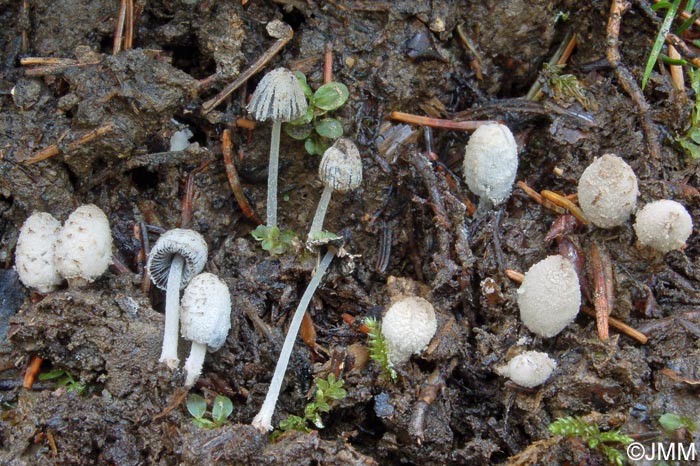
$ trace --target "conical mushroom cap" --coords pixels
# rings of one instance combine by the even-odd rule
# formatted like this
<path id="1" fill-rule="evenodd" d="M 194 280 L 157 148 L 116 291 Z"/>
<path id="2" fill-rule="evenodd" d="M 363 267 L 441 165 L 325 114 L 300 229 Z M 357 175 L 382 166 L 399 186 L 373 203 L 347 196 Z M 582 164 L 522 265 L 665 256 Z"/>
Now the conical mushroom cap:
<path id="1" fill-rule="evenodd" d="M 269 120 L 286 122 L 302 117 L 307 111 L 308 106 L 303 89 L 296 76 L 290 71 L 284 68 L 278 68 L 267 73 L 262 79 L 255 90 L 247 108 L 257 121 Z"/>
<path id="2" fill-rule="evenodd" d="M 230 328 L 231 299 L 229 290 L 226 284 L 215 275 L 210 273 L 202 273 L 193 278 L 185 290 L 181 303 L 181 332 L 183 337 L 191 341 L 206 345 L 213 351 L 218 350 L 224 343 L 228 335 Z"/>
<path id="3" fill-rule="evenodd" d="M 147 268 L 153 282 L 159 289 L 166 289 L 170 266 L 176 253 L 181 255 L 185 261 L 184 269 L 182 275 L 180 288 L 183 289 L 195 275 L 201 272 L 206 262 L 208 251 L 206 241 L 198 232 L 187 229 L 174 229 L 162 234 L 149 254 Z"/>
<path id="4" fill-rule="evenodd" d="M 358 187 L 362 180 L 362 164 L 358 148 L 350 139 L 339 139 L 329 148 L 325 152 L 319 166 L 319 176 L 322 182 L 327 186 L 331 187 L 334 191 L 345 192 L 352 190 Z"/>

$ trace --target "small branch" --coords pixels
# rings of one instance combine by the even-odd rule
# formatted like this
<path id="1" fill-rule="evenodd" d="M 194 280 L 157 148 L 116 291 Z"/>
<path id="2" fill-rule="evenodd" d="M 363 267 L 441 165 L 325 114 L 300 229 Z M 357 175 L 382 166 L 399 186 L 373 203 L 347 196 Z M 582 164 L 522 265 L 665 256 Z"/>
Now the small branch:
<path id="1" fill-rule="evenodd" d="M 222 135 L 222 148 L 224 163 L 229 184 L 236 200 L 245 217 L 251 220 L 257 225 L 263 224 L 261 219 L 250 204 L 241 186 L 237 170 L 233 158 L 233 146 L 230 134 L 230 130 L 226 129 Z"/>
<path id="2" fill-rule="evenodd" d="M 120 8 L 116 19 L 116 23 L 114 36 L 113 47 L 113 55 L 117 55 L 121 51 L 123 38 L 124 26 L 126 18 L 127 6 L 127 0 L 121 0 L 120 4 Z"/>
<path id="3" fill-rule="evenodd" d="M 478 121 L 460 121 L 441 119 L 430 117 L 419 116 L 402 112 L 395 111 L 391 113 L 389 118 L 393 120 L 406 123 L 445 129 L 463 131 L 471 131 L 476 130 L 479 126 L 498 123 L 497 121 L 484 120 Z"/>
<path id="4" fill-rule="evenodd" d="M 567 210 L 575 217 L 585 225 L 591 224 L 590 222 L 585 216 L 579 207 L 573 202 L 567 198 L 556 193 L 548 190 L 544 190 L 540 192 L 542 198 L 546 199 L 555 204 Z"/>
<path id="5" fill-rule="evenodd" d="M 614 301 L 613 288 L 612 265 L 609 257 L 603 249 L 601 249 L 595 241 L 591 247 L 591 260 L 593 273 L 594 291 L 593 296 L 596 313 L 596 321 L 600 339 L 604 341 L 607 340 L 609 333 L 609 317 Z"/>
<path id="6" fill-rule="evenodd" d="M 323 79 L 324 85 L 333 81 L 333 50 L 332 43 L 328 42 L 325 46 L 324 61 L 324 68 Z"/>
<path id="7" fill-rule="evenodd" d="M 24 376 L 23 383 L 23 388 L 27 389 L 31 389 L 38 374 L 43 360 L 40 356 L 34 355 L 31 359 Z"/>
<path id="8" fill-rule="evenodd" d="M 64 151 L 62 151 L 58 144 L 53 144 L 37 152 L 33 155 L 22 162 L 28 165 L 33 164 L 47 159 L 57 155 L 62 152 L 69 153 L 76 149 L 81 145 L 85 144 L 91 141 L 99 138 L 111 132 L 115 127 L 114 121 L 91 131 L 82 136 L 75 141 L 67 144 Z"/>

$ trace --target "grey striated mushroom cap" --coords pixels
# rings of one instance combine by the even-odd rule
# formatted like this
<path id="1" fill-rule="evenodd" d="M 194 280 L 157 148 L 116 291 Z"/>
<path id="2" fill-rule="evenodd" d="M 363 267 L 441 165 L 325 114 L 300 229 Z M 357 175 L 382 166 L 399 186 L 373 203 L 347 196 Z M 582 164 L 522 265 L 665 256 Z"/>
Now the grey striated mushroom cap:
<path id="1" fill-rule="evenodd" d="M 181 255 L 185 262 L 180 286 L 183 290 L 193 277 L 202 271 L 206 262 L 208 252 L 208 248 L 205 240 L 198 232 L 187 229 L 172 229 L 161 235 L 149 255 L 147 267 L 153 283 L 160 289 L 166 289 L 168 280 L 169 269 L 175 255 Z"/>
<path id="2" fill-rule="evenodd" d="M 259 83 L 254 92 L 247 108 L 257 121 L 269 120 L 287 122 L 302 117 L 307 111 L 307 103 L 302 86 L 296 76 L 290 71 L 284 68 L 278 68 L 267 73 Z"/>
<path id="3" fill-rule="evenodd" d="M 350 139 L 340 138 L 332 146 L 325 151 L 319 166 L 319 176 L 322 182 L 334 190 L 343 193 L 354 189 L 358 187 L 362 181 L 362 167 L 361 158 L 357 147 Z"/>

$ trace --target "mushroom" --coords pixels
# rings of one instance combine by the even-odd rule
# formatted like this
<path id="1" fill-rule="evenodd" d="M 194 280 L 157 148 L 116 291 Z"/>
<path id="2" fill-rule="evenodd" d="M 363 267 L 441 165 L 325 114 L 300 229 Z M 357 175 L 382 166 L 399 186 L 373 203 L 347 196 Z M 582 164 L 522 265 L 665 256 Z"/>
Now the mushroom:
<path id="1" fill-rule="evenodd" d="M 621 158 L 612 154 L 605 154 L 587 167 L 579 179 L 578 188 L 578 198 L 580 206 L 586 216 L 592 223 L 601 228 L 611 228 L 621 225 L 628 220 L 635 208 L 638 194 L 637 178 L 631 167 Z"/>
<path id="2" fill-rule="evenodd" d="M 334 256 L 334 252 L 328 251 L 320 262 L 309 283 L 295 311 L 282 347 L 266 397 L 260 410 L 253 420 L 251 424 L 263 433 L 272 430 L 272 418 L 294 344 L 301 325 L 302 320 L 308 306 L 324 274 L 328 268 Z"/>
<path id="3" fill-rule="evenodd" d="M 692 232 L 693 223 L 690 215 L 683 205 L 671 200 L 660 200 L 645 205 L 637 214 L 634 229 L 640 243 L 650 247 L 662 253 L 677 249 L 681 249 Z"/>
<path id="4" fill-rule="evenodd" d="M 362 180 L 362 165 L 359 151 L 356 145 L 349 139 L 341 138 L 325 151 L 319 166 L 319 177 L 324 184 L 324 188 L 308 236 L 309 240 L 322 230 L 324 220 L 331 196 L 333 191 L 344 193 L 357 188 Z"/>
<path id="5" fill-rule="evenodd" d="M 433 338 L 437 329 L 437 322 L 435 312 L 431 303 L 421 297 L 409 296 L 395 302 L 386 312 L 382 320 L 381 331 L 387 343 L 389 360 L 392 364 L 397 365 L 406 361 L 414 354 L 421 352 Z"/>
<path id="6" fill-rule="evenodd" d="M 532 388 L 546 382 L 556 367 L 556 362 L 545 353 L 534 351 L 528 351 L 516 356 L 509 361 L 506 366 L 495 369 L 499 375 L 507 377 L 516 384 L 528 388 Z"/>
<path id="7" fill-rule="evenodd" d="M 166 290 L 165 323 L 162 352 L 159 361 L 165 364 L 172 369 L 176 368 L 179 362 L 177 354 L 179 317 L 179 291 L 185 287 L 194 276 L 201 272 L 206 262 L 208 250 L 204 238 L 197 232 L 187 229 L 173 229 L 160 236 L 150 253 L 147 264 L 147 269 L 153 282 L 158 288 Z"/>
<path id="8" fill-rule="evenodd" d="M 544 337 L 552 337 L 562 331 L 577 316 L 581 303 L 581 295 L 578 277 L 572 262 L 559 255 L 552 255 L 533 265 L 526 273 L 519 289 L 517 298 L 521 320 L 530 331 Z"/>
<path id="9" fill-rule="evenodd" d="M 267 227 L 277 227 L 277 185 L 281 126 L 282 122 L 292 121 L 305 115 L 308 107 L 302 86 L 295 75 L 290 71 L 284 68 L 279 68 L 269 72 L 262 78 L 254 92 L 247 108 L 257 121 L 273 120 L 268 177 L 267 210 Z"/>
<path id="10" fill-rule="evenodd" d="M 15 252 L 15 267 L 20 279 L 25 286 L 37 289 L 41 293 L 49 293 L 62 283 L 63 279 L 56 269 L 54 258 L 55 254 L 55 244 L 61 225 L 51 214 L 43 212 L 35 212 L 25 220 L 20 230 Z"/>
<path id="11" fill-rule="evenodd" d="M 480 207 L 490 207 L 483 201 L 487 199 L 494 205 L 498 205 L 508 198 L 516 176 L 518 164 L 517 145 L 512 133 L 507 126 L 496 123 L 479 126 L 471 136 L 465 148 L 465 155 L 463 167 L 463 174 L 465 181 L 472 192 L 480 197 Z"/>
<path id="12" fill-rule="evenodd" d="M 181 304 L 180 316 L 182 323 L 181 329 L 183 338 L 192 341 L 190 354 L 185 363 L 184 368 L 186 376 L 185 387 L 192 387 L 197 380 L 201 372 L 207 348 L 211 351 L 216 351 L 223 346 L 230 330 L 231 297 L 227 285 L 215 275 L 210 273 L 203 273 L 194 277 L 184 291 Z"/>
<path id="13" fill-rule="evenodd" d="M 80 207 L 71 213 L 60 231 L 56 240 L 55 251 L 55 263 L 58 273 L 68 280 L 70 286 L 74 286 L 92 282 L 106 271 L 112 260 L 112 237 L 108 218 L 100 208 L 92 204 L 88 204 Z"/>

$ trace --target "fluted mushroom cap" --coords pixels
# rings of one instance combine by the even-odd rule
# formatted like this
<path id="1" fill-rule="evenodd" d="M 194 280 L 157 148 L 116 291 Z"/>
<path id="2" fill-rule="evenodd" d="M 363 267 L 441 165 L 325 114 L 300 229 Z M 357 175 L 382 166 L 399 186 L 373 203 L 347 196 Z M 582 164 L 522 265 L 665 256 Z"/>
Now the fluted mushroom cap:
<path id="1" fill-rule="evenodd" d="M 273 120 L 285 122 L 294 120 L 303 116 L 307 111 L 308 106 L 303 89 L 296 76 L 290 71 L 284 68 L 278 68 L 267 73 L 260 81 L 253 94 L 247 108 L 257 121 Z"/>
<path id="2" fill-rule="evenodd" d="M 59 275 L 54 262 L 55 244 L 61 225 L 51 214 L 43 212 L 36 212 L 26 219 L 20 230 L 15 252 L 15 267 L 20 279 L 25 286 L 35 288 L 42 293 L 47 293 L 54 290 L 64 279 Z"/>
<path id="3" fill-rule="evenodd" d="M 350 139 L 340 138 L 332 146 L 325 151 L 319 166 L 319 176 L 322 182 L 334 190 L 343 193 L 354 189 L 358 187 L 362 181 L 362 167 L 361 158 L 357 147 Z"/>
<path id="4" fill-rule="evenodd" d="M 181 303 L 181 332 L 183 337 L 191 341 L 207 345 L 212 351 L 216 351 L 224 344 L 230 329 L 231 298 L 227 285 L 215 275 L 210 273 L 203 273 L 194 277 L 185 290 Z"/>
<path id="5" fill-rule="evenodd" d="M 187 229 L 172 229 L 161 235 L 149 254 L 147 265 L 148 271 L 154 284 L 161 289 L 166 289 L 170 267 L 175 255 L 181 255 L 185 262 L 181 280 L 180 288 L 183 289 L 193 277 L 202 271 L 206 262 L 208 251 L 206 242 L 199 232 Z"/>
<path id="6" fill-rule="evenodd" d="M 395 302 L 386 312 L 382 320 L 381 331 L 387 342 L 390 361 L 394 364 L 400 364 L 410 358 L 412 354 L 420 353 L 428 344 L 436 333 L 437 327 L 437 321 L 434 309 L 431 303 L 420 297 L 410 296 Z"/>
<path id="7" fill-rule="evenodd" d="M 646 205 L 637 213 L 634 228 L 638 238 L 641 243 L 663 253 L 676 249 L 681 249 L 692 232 L 693 221 L 690 215 L 683 205 L 671 200 L 659 200 Z"/>

